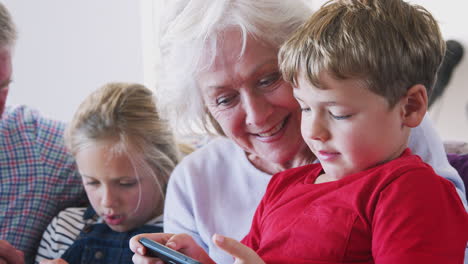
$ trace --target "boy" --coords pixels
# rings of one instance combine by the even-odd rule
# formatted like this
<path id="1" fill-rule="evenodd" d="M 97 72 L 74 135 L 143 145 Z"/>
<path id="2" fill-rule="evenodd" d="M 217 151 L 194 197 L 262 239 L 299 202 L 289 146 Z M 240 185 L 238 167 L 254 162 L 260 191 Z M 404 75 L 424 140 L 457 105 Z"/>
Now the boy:
<path id="1" fill-rule="evenodd" d="M 437 70 L 443 57 L 445 46 L 435 19 L 424 9 L 398 0 L 329 1 L 281 48 L 279 59 L 284 78 L 293 84 L 294 94 L 302 109 L 301 131 L 306 143 L 320 161 L 320 165 L 313 164 L 279 173 L 272 180 L 256 213 L 250 233 L 244 238 L 243 243 L 255 250 L 266 263 L 309 263 L 313 262 L 336 263 L 462 263 L 468 236 L 468 216 L 452 184 L 435 174 L 431 167 L 424 163 L 406 147 L 411 128 L 420 124 L 427 109 L 428 94 L 434 83 Z"/>
<path id="2" fill-rule="evenodd" d="M 410 130 L 421 122 L 427 110 L 428 94 L 434 84 L 436 73 L 444 54 L 445 46 L 435 19 L 424 9 L 398 0 L 339 0 L 328 2 L 309 19 L 281 48 L 279 56 L 280 67 L 285 79 L 293 84 L 294 94 L 302 109 L 301 131 L 305 141 L 321 162 L 277 173 L 272 179 L 254 217 L 250 233 L 241 241 L 253 250 L 267 263 L 382 263 L 389 264 L 438 263 L 462 263 L 468 236 L 468 216 L 452 183 L 436 175 L 432 168 L 406 148 Z M 212 262 L 183 235 L 168 236 L 161 239 L 169 245 L 207 263 Z M 261 263 L 260 259 L 250 252 L 245 253 L 229 239 L 216 235 L 214 239 L 216 244 L 238 258 L 236 263 Z"/>

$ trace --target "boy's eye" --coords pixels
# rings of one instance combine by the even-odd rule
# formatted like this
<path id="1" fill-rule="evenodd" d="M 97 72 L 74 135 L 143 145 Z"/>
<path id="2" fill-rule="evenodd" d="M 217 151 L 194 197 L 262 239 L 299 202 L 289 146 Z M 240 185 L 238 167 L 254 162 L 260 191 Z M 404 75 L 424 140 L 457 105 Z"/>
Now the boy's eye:
<path id="1" fill-rule="evenodd" d="M 301 111 L 304 112 L 310 112 L 311 110 L 311 108 L 309 107 L 301 107 Z"/>
<path id="2" fill-rule="evenodd" d="M 84 183 L 87 185 L 94 186 L 95 186 L 99 184 L 99 182 L 95 181 L 89 181 Z"/>
<path id="3" fill-rule="evenodd" d="M 300 99 L 296 98 L 297 102 L 298 101 L 301 112 L 310 112 L 311 110 L 311 108 L 305 104 L 303 103 L 302 102 Z"/>
<path id="4" fill-rule="evenodd" d="M 332 117 L 333 118 L 336 120 L 342 120 L 350 118 L 352 116 L 351 114 L 347 115 L 334 115 L 333 113 L 329 112 L 329 113 Z"/>

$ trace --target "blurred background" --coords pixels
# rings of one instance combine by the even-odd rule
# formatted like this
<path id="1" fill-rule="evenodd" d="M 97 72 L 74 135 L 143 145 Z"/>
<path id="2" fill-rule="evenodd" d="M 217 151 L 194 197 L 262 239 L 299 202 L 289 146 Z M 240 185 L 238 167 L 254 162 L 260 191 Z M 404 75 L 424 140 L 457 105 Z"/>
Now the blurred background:
<path id="1" fill-rule="evenodd" d="M 13 60 L 14 74 L 8 101 L 9 105 L 25 104 L 34 107 L 47 116 L 64 121 L 70 120 L 80 102 L 93 90 L 109 81 L 140 82 L 151 88 L 157 83 L 156 70 L 158 58 L 157 48 L 158 42 L 158 13 L 165 11 L 161 0 L 42 0 L 38 1 L 16 0 L 1 0 L 11 12 L 18 28 L 19 36 Z M 466 53 L 460 63 L 456 66 L 446 87 L 441 95 L 432 106 L 429 112 L 439 133 L 444 140 L 456 140 L 468 142 L 468 61 Z M 466 51 L 468 47 L 468 32 L 464 27 L 468 22 L 468 0 L 414 0 L 409 2 L 422 5 L 432 13 L 439 22 L 444 38 L 458 41 Z M 326 0 L 308 0 L 314 9 L 319 8 Z"/>

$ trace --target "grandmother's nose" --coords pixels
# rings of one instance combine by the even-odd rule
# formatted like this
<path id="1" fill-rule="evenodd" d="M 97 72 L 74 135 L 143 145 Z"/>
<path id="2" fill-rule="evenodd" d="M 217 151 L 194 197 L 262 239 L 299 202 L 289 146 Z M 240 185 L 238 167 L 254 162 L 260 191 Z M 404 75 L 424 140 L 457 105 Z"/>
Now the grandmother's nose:
<path id="1" fill-rule="evenodd" d="M 266 122 L 269 117 L 273 112 L 273 107 L 267 99 L 264 94 L 249 94 L 244 97 L 243 104 L 244 110 L 246 115 L 245 119 L 246 125 L 262 125 Z"/>

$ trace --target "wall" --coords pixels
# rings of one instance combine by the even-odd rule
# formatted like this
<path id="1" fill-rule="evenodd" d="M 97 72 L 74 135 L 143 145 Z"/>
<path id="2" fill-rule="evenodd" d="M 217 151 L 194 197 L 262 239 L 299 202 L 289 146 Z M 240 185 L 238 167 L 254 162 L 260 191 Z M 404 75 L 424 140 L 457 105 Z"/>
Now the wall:
<path id="1" fill-rule="evenodd" d="M 465 25 L 468 24 L 468 17 L 466 13 L 468 9 L 468 1 L 456 0 L 448 0 L 444 1 L 432 0 L 420 0 L 412 2 L 422 5 L 427 8 L 435 17 L 439 22 L 443 34 L 446 39 L 453 39 L 459 41 L 464 46 L 464 56 L 462 60 L 455 70 L 443 96 L 431 109 L 430 112 L 432 118 L 443 139 L 448 140 L 460 140 L 468 142 L 468 117 L 466 109 L 468 101 L 468 32 Z"/>
<path id="2" fill-rule="evenodd" d="M 20 36 L 14 60 L 14 81 L 8 101 L 11 104 L 25 104 L 35 107 L 48 116 L 66 121 L 70 119 L 81 100 L 92 90 L 108 81 L 124 81 L 141 82 L 151 87 L 158 81 L 155 75 L 158 55 L 155 49 L 157 42 L 157 14 L 161 8 L 159 0 L 82 0 L 78 1 L 66 0 L 43 0 L 37 1 L 15 0 L 2 0 L 12 12 L 20 32 Z M 467 54 L 455 71 L 443 97 L 438 101 L 430 111 L 436 127 L 443 139 L 468 141 L 468 119 L 465 111 L 468 98 L 468 32 L 462 27 L 468 23 L 468 19 L 465 13 L 468 8 L 468 1 L 456 0 L 413 0 L 412 3 L 421 4 L 431 11 L 439 22 L 445 39 L 458 39 L 464 46 Z M 314 7 L 318 8 L 326 0 L 309 0 Z"/>
<path id="3" fill-rule="evenodd" d="M 15 0 L 2 0 L 11 12 L 19 30 L 19 36 L 13 60 L 14 74 L 7 104 L 24 104 L 34 107 L 47 116 L 66 121 L 70 120 L 79 103 L 94 89 L 109 81 L 144 82 L 144 69 L 140 1 L 130 0 L 43 0 L 37 1 Z"/>

